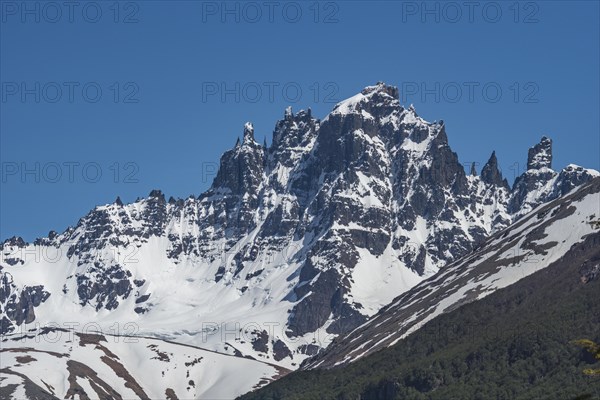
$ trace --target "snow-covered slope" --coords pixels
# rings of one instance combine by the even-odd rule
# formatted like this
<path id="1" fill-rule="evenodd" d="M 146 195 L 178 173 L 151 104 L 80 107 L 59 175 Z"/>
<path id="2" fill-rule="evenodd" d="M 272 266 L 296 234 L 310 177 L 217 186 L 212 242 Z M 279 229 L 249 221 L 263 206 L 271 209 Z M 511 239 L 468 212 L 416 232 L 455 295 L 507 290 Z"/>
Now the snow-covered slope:
<path id="1" fill-rule="evenodd" d="M 376 351 L 393 345 L 403 338 L 422 327 L 426 323 L 442 313 L 449 312 L 466 303 L 478 300 L 501 288 L 511 285 L 521 279 L 547 267 L 559 259 L 576 244 L 583 242 L 588 235 L 600 232 L 600 177 L 549 204 L 539 206 L 512 225 L 489 238 L 480 248 L 456 262 L 447 266 L 436 275 L 424 281 L 399 297 L 364 324 L 314 358 L 305 363 L 304 368 L 328 368 L 352 362 Z"/>
<path id="2" fill-rule="evenodd" d="M 126 399 L 231 399 L 267 383 L 287 371 L 279 367 L 252 360 L 224 355 L 193 347 L 146 338 L 102 335 L 91 333 L 84 334 L 62 329 L 46 329 L 33 332 L 7 335 L 2 338 L 0 353 L 2 364 L 0 371 L 0 383 L 3 399 L 62 398 L 79 399 L 97 398 Z"/>
<path id="3" fill-rule="evenodd" d="M 271 147 L 256 143 L 252 123 L 244 124 L 243 139 L 221 157 L 219 171 L 210 189 L 196 197 L 167 200 L 158 189 L 132 204 L 114 203 L 96 207 L 75 226 L 28 244 L 15 237 L 4 242 L 0 249 L 0 334 L 21 331 L 40 325 L 77 323 L 76 331 L 93 322 L 104 333 L 127 326 L 128 333 L 166 339 L 240 357 L 250 357 L 292 369 L 330 343 L 336 337 L 352 331 L 396 297 L 474 249 L 488 237 L 520 217 L 526 209 L 551 200 L 592 179 L 598 172 L 571 166 L 557 173 L 550 169 L 551 145 L 545 140 L 530 150 L 531 168 L 512 190 L 500 173 L 494 152 L 480 173 L 467 174 L 449 144 L 444 121 L 430 123 L 418 116 L 414 108 L 400 106 L 397 88 L 380 83 L 338 104 L 322 121 L 313 117 L 310 110 L 294 113 L 289 108 L 276 124 Z M 549 170 L 550 179 L 535 180 L 540 167 Z"/>

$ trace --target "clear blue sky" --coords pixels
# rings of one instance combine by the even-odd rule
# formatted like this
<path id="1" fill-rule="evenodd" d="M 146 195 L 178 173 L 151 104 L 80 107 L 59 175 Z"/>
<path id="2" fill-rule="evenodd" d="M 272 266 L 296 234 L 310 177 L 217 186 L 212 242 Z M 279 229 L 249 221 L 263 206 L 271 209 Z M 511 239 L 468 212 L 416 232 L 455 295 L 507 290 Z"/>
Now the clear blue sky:
<path id="1" fill-rule="evenodd" d="M 462 3 L 429 3 L 424 11 L 420 2 L 364 1 L 269 3 L 166 1 L 110 2 L 81 2 L 74 8 L 62 3 L 1 1 L 0 60 L 2 91 L 0 123 L 2 169 L 0 240 L 18 234 L 30 241 L 52 230 L 63 231 L 96 205 L 112 202 L 118 195 L 127 203 L 158 187 L 168 196 L 185 197 L 202 193 L 210 184 L 221 153 L 233 146 L 246 121 L 253 121 L 257 139 L 270 141 L 273 127 L 289 104 L 296 110 L 311 106 L 315 115 L 323 118 L 335 103 L 380 80 L 400 87 L 403 104 L 414 103 L 418 113 L 428 120 L 445 120 L 450 143 L 462 162 L 483 164 L 494 149 L 509 181 L 514 180 L 513 164 L 525 165 L 527 149 L 546 134 L 554 139 L 554 169 L 573 163 L 598 169 L 600 148 L 599 103 L 599 2 L 544 1 L 536 2 L 483 2 L 471 10 Z M 21 176 L 22 168 L 35 171 Z"/>

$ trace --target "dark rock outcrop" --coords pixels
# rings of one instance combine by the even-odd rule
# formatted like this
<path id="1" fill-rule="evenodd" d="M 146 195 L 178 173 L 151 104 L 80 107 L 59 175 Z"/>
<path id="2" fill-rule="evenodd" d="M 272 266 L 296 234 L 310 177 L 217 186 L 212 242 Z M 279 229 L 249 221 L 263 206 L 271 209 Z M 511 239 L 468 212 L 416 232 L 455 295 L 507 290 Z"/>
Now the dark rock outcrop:
<path id="1" fill-rule="evenodd" d="M 495 151 L 494 151 L 487 162 L 484 166 L 481 172 L 481 177 L 482 181 L 488 184 L 509 189 L 508 181 L 504 178 L 503 178 L 498 166 L 498 161 L 496 157 Z"/>

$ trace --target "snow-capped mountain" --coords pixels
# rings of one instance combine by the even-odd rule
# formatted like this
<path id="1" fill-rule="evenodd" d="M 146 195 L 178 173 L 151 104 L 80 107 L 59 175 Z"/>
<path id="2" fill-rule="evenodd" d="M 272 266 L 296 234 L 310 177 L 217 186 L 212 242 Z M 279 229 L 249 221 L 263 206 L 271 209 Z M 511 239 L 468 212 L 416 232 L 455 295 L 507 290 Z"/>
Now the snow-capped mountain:
<path id="1" fill-rule="evenodd" d="M 467 303 L 478 300 L 558 262 L 569 263 L 562 259 L 565 254 L 592 236 L 600 237 L 600 177 L 566 195 L 547 204 L 539 205 L 531 212 L 507 228 L 495 234 L 487 240 L 474 252 L 447 266 L 436 275 L 422 282 L 397 298 L 367 322 L 329 347 L 322 353 L 305 363 L 304 368 L 329 368 L 353 362 L 377 351 L 394 345 L 439 315 L 450 312 Z M 597 260 L 581 266 L 581 279 L 583 283 L 598 276 L 600 269 Z"/>
<path id="2" fill-rule="evenodd" d="M 313 117 L 310 110 L 293 113 L 290 107 L 276 124 L 271 147 L 255 142 L 253 124 L 245 123 L 242 141 L 221 156 L 219 171 L 210 189 L 197 197 L 167 200 L 159 190 L 129 205 L 119 201 L 93 209 L 73 227 L 28 244 L 16 237 L 2 243 L 0 266 L 0 334 L 18 333 L 38 324 L 77 325 L 76 330 L 92 323 L 104 333 L 116 325 L 134 327 L 130 334 L 157 337 L 226 354 L 249 357 L 292 369 L 330 343 L 335 336 L 352 331 L 398 296 L 478 247 L 486 238 L 515 221 L 540 204 L 552 200 L 591 180 L 598 172 L 571 165 L 557 173 L 551 169 L 551 142 L 545 138 L 529 151 L 528 169 L 511 188 L 500 172 L 495 152 L 478 175 L 473 165 L 469 176 L 449 145 L 444 121 L 430 123 L 419 117 L 413 107 L 405 108 L 398 101 L 398 88 L 379 83 L 340 103 L 322 121 Z"/>

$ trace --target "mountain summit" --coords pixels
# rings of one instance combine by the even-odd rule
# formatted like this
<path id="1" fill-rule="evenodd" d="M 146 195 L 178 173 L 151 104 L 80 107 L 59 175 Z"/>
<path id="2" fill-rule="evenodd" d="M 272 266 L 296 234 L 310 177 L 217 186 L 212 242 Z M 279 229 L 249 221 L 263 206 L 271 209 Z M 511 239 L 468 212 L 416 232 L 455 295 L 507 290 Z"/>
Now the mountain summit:
<path id="1" fill-rule="evenodd" d="M 533 147 L 529 149 L 528 153 L 527 170 L 534 169 L 551 168 L 552 158 L 552 140 L 543 135 L 540 142 Z"/>
<path id="2" fill-rule="evenodd" d="M 551 141 L 545 137 L 528 152 L 528 168 L 511 189 L 499 169 L 495 152 L 480 172 L 467 175 L 455 152 L 451 150 L 443 121 L 431 123 L 418 116 L 413 106 L 407 109 L 399 103 L 397 88 L 380 82 L 337 104 L 322 121 L 313 117 L 311 111 L 286 109 L 282 120 L 276 122 L 270 148 L 255 142 L 252 123 L 243 126 L 243 140 L 221 156 L 219 170 L 209 190 L 196 197 L 166 201 L 161 191 L 153 191 L 148 197 L 127 205 L 120 201 L 94 208 L 73 227 L 30 244 L 14 238 L 1 245 L 0 333 L 14 332 L 31 323 L 93 322 L 107 331 L 112 324 L 136 321 L 140 335 L 156 335 L 231 355 L 250 357 L 291 369 L 330 343 L 335 336 L 351 331 L 398 296 L 479 246 L 484 240 L 542 203 L 549 202 L 596 177 L 598 172 L 571 165 L 557 173 L 551 169 Z M 51 260 L 29 256 L 35 253 L 60 255 Z M 229 340 L 226 333 L 232 331 L 245 335 Z"/>

